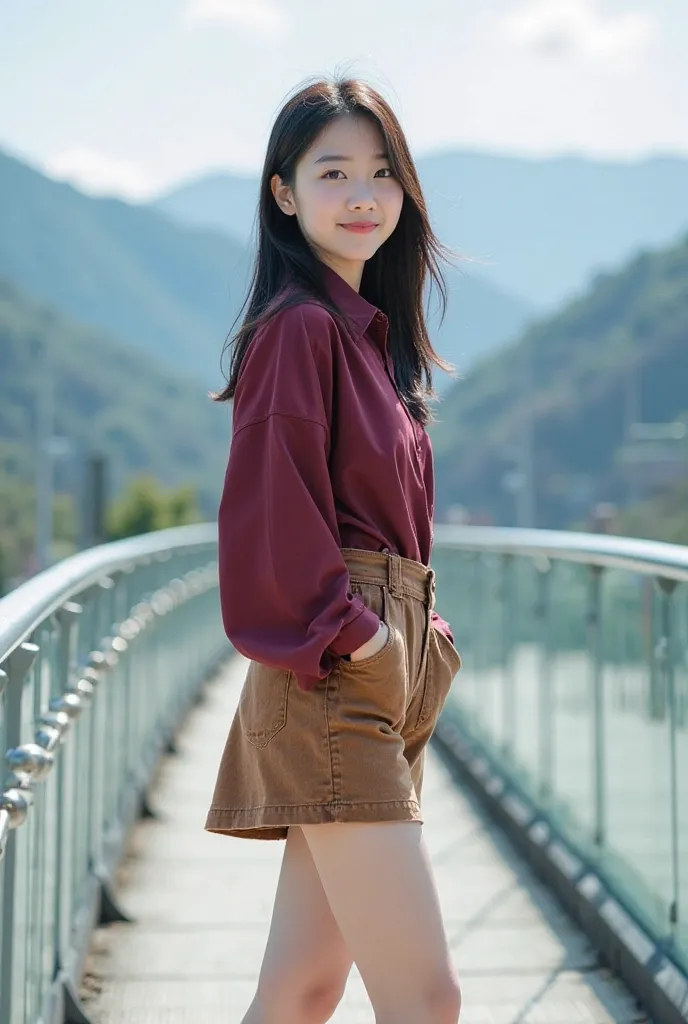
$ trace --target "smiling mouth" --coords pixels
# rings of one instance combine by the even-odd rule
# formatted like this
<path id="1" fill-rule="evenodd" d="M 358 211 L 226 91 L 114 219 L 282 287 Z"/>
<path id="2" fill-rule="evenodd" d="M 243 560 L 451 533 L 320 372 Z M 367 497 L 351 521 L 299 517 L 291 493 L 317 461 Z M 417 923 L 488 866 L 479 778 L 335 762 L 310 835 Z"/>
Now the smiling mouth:
<path id="1" fill-rule="evenodd" d="M 367 234 L 379 227 L 379 224 L 371 222 L 356 222 L 354 223 L 345 223 L 338 225 L 347 230 L 356 233 Z"/>

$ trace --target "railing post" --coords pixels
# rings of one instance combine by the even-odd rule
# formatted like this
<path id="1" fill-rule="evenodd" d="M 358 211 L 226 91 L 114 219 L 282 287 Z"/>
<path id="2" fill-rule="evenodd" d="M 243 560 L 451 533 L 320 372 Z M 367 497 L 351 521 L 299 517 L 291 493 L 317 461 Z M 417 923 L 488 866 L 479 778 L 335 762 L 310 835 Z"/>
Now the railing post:
<path id="1" fill-rule="evenodd" d="M 103 837 L 106 814 L 105 801 L 106 731 L 110 700 L 110 679 L 105 677 L 98 701 L 94 702 L 89 718 L 91 769 L 88 781 L 88 801 L 90 825 L 88 851 L 91 872 L 100 868 L 103 854 Z M 111 592 L 115 582 L 108 576 L 103 576 L 96 585 L 92 594 L 94 619 L 93 624 L 93 638 L 94 649 L 99 650 L 108 632 L 108 627 L 112 620 L 111 611 Z"/>
<path id="2" fill-rule="evenodd" d="M 668 711 L 669 721 L 669 760 L 671 853 L 672 873 L 672 894 L 668 917 L 668 943 L 672 945 L 678 928 L 680 905 L 679 814 L 677 733 L 677 704 L 675 688 L 675 660 L 672 598 L 677 586 L 676 581 L 660 577 L 657 581 L 661 595 L 661 605 L 660 618 L 661 636 L 655 651 L 659 669 L 663 679 L 664 705 Z"/>
<path id="3" fill-rule="evenodd" d="M 57 847 L 55 906 L 55 929 L 56 973 L 64 966 L 65 948 L 69 940 L 71 910 L 74 809 L 74 793 L 69 792 L 69 785 L 73 778 L 73 758 L 65 758 L 63 750 L 57 761 L 57 813 L 56 817 Z M 60 629 L 57 661 L 59 667 L 51 686 L 51 703 L 59 700 L 64 692 L 76 681 L 79 619 L 83 611 L 83 606 L 75 602 L 68 602 L 56 613 Z M 52 714 L 63 715 L 67 713 L 59 711 Z"/>
<path id="4" fill-rule="evenodd" d="M 601 606 L 601 586 L 603 571 L 602 567 L 593 565 L 589 569 L 589 601 L 587 615 L 588 648 L 590 659 L 590 678 L 593 697 L 594 815 L 594 842 L 599 852 L 606 840 L 605 745 L 605 713 L 603 636 Z"/>
<path id="5" fill-rule="evenodd" d="M 535 562 L 538 573 L 538 592 L 534 615 L 539 623 L 539 646 L 540 650 L 538 687 L 539 693 L 539 793 L 545 804 L 549 803 L 552 793 L 552 772 L 553 766 L 552 747 L 551 650 L 551 640 L 549 626 L 549 605 L 552 570 L 552 563 L 548 560 L 542 563 Z"/>
<path id="6" fill-rule="evenodd" d="M 19 901 L 24 893 L 24 886 L 18 884 L 19 869 L 26 871 L 28 865 L 20 865 L 17 856 L 17 827 L 21 824 L 32 799 L 29 783 L 11 773 L 5 783 L 4 791 L 0 797 L 0 803 L 9 814 L 13 830 L 10 835 L 1 868 L 3 872 L 2 939 L 2 962 L 0 966 L 0 1022 L 23 1020 L 25 979 L 15 977 L 19 956 L 26 956 L 26 947 L 13 940 L 15 917 Z M 39 650 L 37 645 L 27 642 L 15 649 L 7 660 L 6 743 L 10 749 L 21 746 L 22 707 L 25 680 L 33 665 Z M 18 1004 L 21 1012 L 16 1013 Z"/>
<path id="7" fill-rule="evenodd" d="M 503 733 L 501 747 L 503 756 L 507 765 L 512 765 L 514 756 L 516 724 L 515 705 L 515 686 L 513 656 L 513 619 L 515 611 L 514 606 L 514 560 L 512 554 L 505 554 L 501 561 L 501 585 L 500 592 L 501 614 L 501 651 L 503 686 L 503 723 L 502 727 Z"/>
<path id="8" fill-rule="evenodd" d="M 466 666 L 471 690 L 470 699 L 470 724 L 473 734 L 484 738 L 488 731 L 484 723 L 485 709 L 480 707 L 479 674 L 484 669 L 483 638 L 486 627 L 485 622 L 485 599 L 486 595 L 485 576 L 481 562 L 481 555 L 477 552 L 471 552 L 468 558 L 466 572 L 470 574 L 468 590 L 474 598 L 469 603 L 467 614 L 468 621 L 466 632 L 470 638 L 469 654 Z"/>

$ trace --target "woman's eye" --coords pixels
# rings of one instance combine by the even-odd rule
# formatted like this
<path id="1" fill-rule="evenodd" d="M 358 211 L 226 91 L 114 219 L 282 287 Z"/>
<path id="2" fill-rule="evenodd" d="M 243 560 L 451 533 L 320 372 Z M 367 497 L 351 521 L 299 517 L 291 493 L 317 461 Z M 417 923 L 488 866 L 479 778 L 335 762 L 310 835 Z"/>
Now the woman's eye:
<path id="1" fill-rule="evenodd" d="M 325 180 L 340 180 L 338 176 L 345 177 L 342 171 L 337 169 L 333 169 L 324 173 L 323 178 Z M 393 171 L 389 168 L 382 168 L 375 173 L 375 177 L 380 177 L 389 178 L 393 177 Z"/>

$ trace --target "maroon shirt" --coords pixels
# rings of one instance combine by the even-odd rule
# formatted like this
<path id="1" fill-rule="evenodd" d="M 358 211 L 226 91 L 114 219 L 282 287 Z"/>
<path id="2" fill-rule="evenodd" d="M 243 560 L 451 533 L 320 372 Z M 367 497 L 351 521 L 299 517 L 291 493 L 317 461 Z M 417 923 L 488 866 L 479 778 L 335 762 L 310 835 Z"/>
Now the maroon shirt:
<path id="1" fill-rule="evenodd" d="M 379 629 L 379 617 L 350 592 L 348 571 L 339 547 L 390 551 L 428 565 L 433 539 L 434 479 L 432 449 L 427 431 L 410 415 L 395 386 L 393 366 L 387 340 L 388 318 L 350 287 L 339 275 L 325 266 L 325 282 L 332 300 L 357 326 L 355 335 L 343 330 L 317 300 L 306 300 L 276 315 L 253 336 L 243 360 L 233 403 L 233 433 L 219 514 L 219 567 L 221 608 L 225 632 L 237 651 L 253 660 L 294 671 L 300 688 L 309 690 L 331 671 L 338 659 L 364 645 Z M 433 612 L 433 624 L 452 638 L 448 624 Z"/>

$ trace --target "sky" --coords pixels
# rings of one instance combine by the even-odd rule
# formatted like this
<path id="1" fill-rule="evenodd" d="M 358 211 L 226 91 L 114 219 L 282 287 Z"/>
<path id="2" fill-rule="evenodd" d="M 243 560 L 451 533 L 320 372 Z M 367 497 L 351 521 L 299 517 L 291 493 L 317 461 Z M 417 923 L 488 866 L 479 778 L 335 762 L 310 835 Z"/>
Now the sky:
<path id="1" fill-rule="evenodd" d="M 625 160 L 656 154 L 688 154 L 688 2 L 682 0 L 410 0 L 197 0 L 0 0 L 0 148 L 92 194 L 111 194 L 142 202 L 180 183 L 217 170 L 258 173 L 272 121 L 286 95 L 305 77 L 347 71 L 367 79 L 384 93 L 400 116 L 416 156 L 456 148 L 539 157 L 565 153 Z"/>

